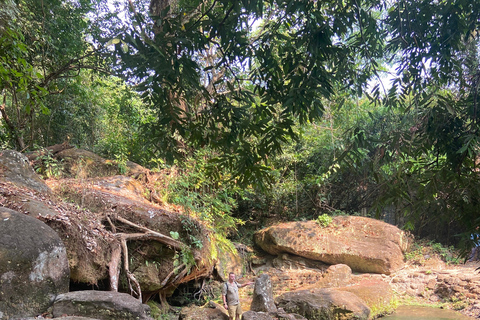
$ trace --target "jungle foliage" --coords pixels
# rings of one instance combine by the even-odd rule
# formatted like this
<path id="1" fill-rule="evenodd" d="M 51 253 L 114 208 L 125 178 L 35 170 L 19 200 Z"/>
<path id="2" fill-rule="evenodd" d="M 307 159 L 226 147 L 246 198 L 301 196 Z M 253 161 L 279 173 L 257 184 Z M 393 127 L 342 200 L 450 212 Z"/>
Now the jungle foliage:
<path id="1" fill-rule="evenodd" d="M 109 6 L 105 0 L 0 0 L 0 87 L 2 92 L 0 138 L 1 148 L 14 148 L 21 151 L 66 141 L 119 160 L 133 160 L 151 168 L 180 168 L 182 179 L 169 186 L 165 199 L 193 208 L 226 234 L 240 220 L 248 221 L 275 216 L 279 219 L 314 219 L 323 214 L 356 214 L 377 216 L 424 236 L 449 244 L 463 241 L 468 246 L 469 235 L 480 223 L 477 210 L 480 193 L 477 163 L 480 137 L 478 115 L 480 72 L 479 45 L 480 7 L 479 1 L 383 0 L 266 0 L 190 0 L 112 1 Z"/>

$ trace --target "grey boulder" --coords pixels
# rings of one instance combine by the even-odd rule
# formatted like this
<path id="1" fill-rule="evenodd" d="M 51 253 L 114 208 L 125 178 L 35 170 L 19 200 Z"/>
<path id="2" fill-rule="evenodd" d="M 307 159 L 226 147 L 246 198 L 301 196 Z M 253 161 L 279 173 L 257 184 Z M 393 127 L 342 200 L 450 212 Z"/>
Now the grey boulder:
<path id="1" fill-rule="evenodd" d="M 17 151 L 9 150 L 0 151 L 0 173 L 1 179 L 12 183 L 20 188 L 24 187 L 38 192 L 49 194 L 53 192 L 35 172 L 29 162 L 27 157 Z"/>
<path id="2" fill-rule="evenodd" d="M 53 316 L 58 317 L 64 315 L 90 317 L 102 320 L 115 320 L 119 319 L 126 320 L 153 320 L 149 315 L 150 308 L 137 299 L 125 293 L 109 291 L 102 291 L 88 290 L 86 291 L 76 291 L 58 295 L 53 305 Z"/>
<path id="3" fill-rule="evenodd" d="M 64 244 L 55 231 L 44 223 L 34 218 L 0 206 L 0 319 L 35 316 L 44 312 L 50 307 L 56 296 L 69 291 L 69 270 L 68 261 Z"/>

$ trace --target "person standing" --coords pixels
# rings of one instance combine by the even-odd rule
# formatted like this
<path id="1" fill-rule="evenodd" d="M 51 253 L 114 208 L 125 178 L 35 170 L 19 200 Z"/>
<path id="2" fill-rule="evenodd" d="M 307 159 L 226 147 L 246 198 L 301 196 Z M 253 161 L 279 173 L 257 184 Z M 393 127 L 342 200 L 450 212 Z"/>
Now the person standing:
<path id="1" fill-rule="evenodd" d="M 480 256 L 480 234 L 476 233 L 470 235 L 472 236 L 470 237 L 474 245 L 474 247 L 473 247 L 468 261 L 470 262 L 479 260 Z M 479 232 L 479 227 L 476 227 L 475 232 Z"/>
<path id="2" fill-rule="evenodd" d="M 241 307 L 239 299 L 238 289 L 252 284 L 255 282 L 248 282 L 244 284 L 240 284 L 235 281 L 236 277 L 234 273 L 230 271 L 228 279 L 225 283 L 222 289 L 222 294 L 223 302 L 225 309 L 227 309 L 229 317 L 229 320 L 240 320 L 242 313 Z"/>

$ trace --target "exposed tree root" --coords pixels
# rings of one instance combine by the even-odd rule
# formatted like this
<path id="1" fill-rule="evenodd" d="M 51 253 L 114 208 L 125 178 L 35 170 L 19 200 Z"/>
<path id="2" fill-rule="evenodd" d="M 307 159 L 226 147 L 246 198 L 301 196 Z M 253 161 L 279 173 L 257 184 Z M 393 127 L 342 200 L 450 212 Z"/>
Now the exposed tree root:
<path id="1" fill-rule="evenodd" d="M 119 264 L 120 266 L 121 258 L 122 248 L 119 242 L 114 242 L 112 245 L 111 255 L 111 259 L 108 265 L 109 269 L 110 287 L 110 291 L 113 291 L 118 292 L 118 287 L 120 271 Z"/>
<path id="2" fill-rule="evenodd" d="M 109 264 L 110 291 L 118 291 L 119 275 L 120 271 L 119 266 L 121 262 L 121 256 L 123 252 L 123 268 L 127 277 L 130 293 L 142 301 L 142 294 L 140 286 L 134 275 L 129 268 L 129 255 L 127 241 L 136 240 L 152 240 L 157 241 L 176 250 L 183 250 L 187 247 L 184 243 L 140 225 L 118 216 L 114 217 L 107 215 L 106 218 L 112 230 L 118 238 L 120 243 L 116 243 L 112 245 L 111 260 Z M 187 275 L 190 269 L 186 264 L 181 264 L 169 273 L 162 282 L 160 287 L 164 288 L 175 283 Z M 145 232 L 139 233 L 116 233 L 115 221 L 116 221 Z M 160 298 L 162 298 L 162 293 L 159 291 Z M 176 277 L 172 278 L 176 273 Z"/>
<path id="3" fill-rule="evenodd" d="M 202 297 L 214 299 L 212 298 L 215 298 L 215 295 L 213 291 L 211 286 L 207 284 L 206 283 L 205 279 L 203 279 L 202 284 L 200 288 L 197 292 L 194 293 L 193 297 L 198 300 L 202 299 Z"/>
<path id="4" fill-rule="evenodd" d="M 127 243 L 125 238 L 123 238 L 120 234 L 120 239 L 123 252 L 124 262 L 124 269 L 127 276 L 130 291 L 133 296 L 134 293 L 141 302 L 142 300 L 142 295 L 140 286 L 133 273 L 130 272 L 129 267 L 129 262 Z M 135 289 L 133 288 L 132 287 L 132 281 L 135 286 Z"/>
<path id="5" fill-rule="evenodd" d="M 162 282 L 161 285 L 161 287 L 165 287 L 169 281 L 173 274 L 175 274 L 181 268 L 186 266 L 185 264 L 181 264 L 169 273 Z"/>

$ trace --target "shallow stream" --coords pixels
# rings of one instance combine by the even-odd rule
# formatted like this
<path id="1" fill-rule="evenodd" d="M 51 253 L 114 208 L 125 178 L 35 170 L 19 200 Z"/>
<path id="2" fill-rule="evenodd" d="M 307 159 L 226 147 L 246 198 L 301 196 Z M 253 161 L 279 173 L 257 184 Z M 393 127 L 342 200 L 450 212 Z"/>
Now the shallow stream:
<path id="1" fill-rule="evenodd" d="M 452 310 L 442 309 L 429 307 L 413 306 L 400 306 L 393 314 L 380 319 L 391 320 L 445 320 L 449 319 L 462 320 L 469 320 L 473 319 Z"/>

